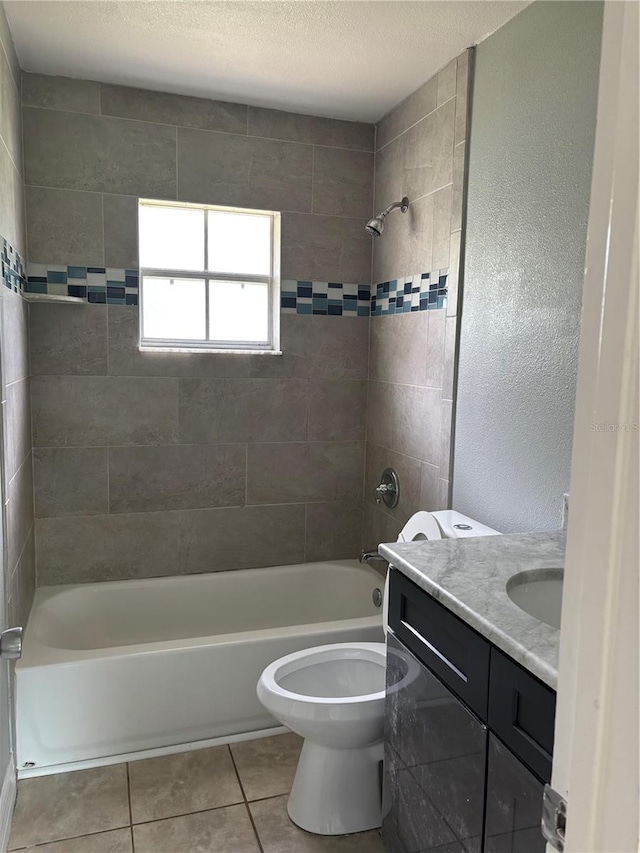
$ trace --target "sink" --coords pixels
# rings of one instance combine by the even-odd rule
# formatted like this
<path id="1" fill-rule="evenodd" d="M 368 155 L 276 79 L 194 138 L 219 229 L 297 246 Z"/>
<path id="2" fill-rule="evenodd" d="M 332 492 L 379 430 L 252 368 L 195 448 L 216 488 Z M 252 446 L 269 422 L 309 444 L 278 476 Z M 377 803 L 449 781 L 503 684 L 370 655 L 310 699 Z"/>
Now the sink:
<path id="1" fill-rule="evenodd" d="M 546 568 L 521 572 L 512 576 L 507 582 L 506 589 L 509 598 L 521 609 L 532 616 L 556 629 L 560 628 L 561 615 L 562 593 L 564 570 L 560 568 Z"/>

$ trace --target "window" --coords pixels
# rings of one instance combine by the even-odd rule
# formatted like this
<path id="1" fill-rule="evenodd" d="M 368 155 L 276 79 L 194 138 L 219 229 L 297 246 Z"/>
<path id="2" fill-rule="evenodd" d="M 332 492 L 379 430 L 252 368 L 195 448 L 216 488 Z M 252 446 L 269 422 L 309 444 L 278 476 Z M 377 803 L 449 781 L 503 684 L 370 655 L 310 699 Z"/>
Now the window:
<path id="1" fill-rule="evenodd" d="M 140 288 L 140 348 L 145 350 L 278 352 L 279 348 L 279 318 L 280 284 L 279 271 L 280 213 L 234 208 L 139 200 Z"/>

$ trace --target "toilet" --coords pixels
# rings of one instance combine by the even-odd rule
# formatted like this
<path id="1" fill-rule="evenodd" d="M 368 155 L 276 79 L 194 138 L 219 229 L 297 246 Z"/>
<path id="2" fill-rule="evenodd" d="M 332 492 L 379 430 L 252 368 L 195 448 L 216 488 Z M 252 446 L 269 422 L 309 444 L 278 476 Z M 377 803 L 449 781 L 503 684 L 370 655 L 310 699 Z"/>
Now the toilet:
<path id="1" fill-rule="evenodd" d="M 335 835 L 365 831 L 382 825 L 381 792 L 386 662 L 385 643 L 350 642 L 315 647 L 299 651 L 278 659 L 265 668 L 257 684 L 257 696 L 267 710 L 286 727 L 303 737 L 304 741 L 288 803 L 288 813 L 292 821 L 304 830 L 321 835 Z M 453 511 L 428 512 L 420 511 L 410 518 L 398 537 L 398 542 L 487 535 L 497 535 L 496 531 Z M 388 609 L 388 583 L 384 583 L 383 628 L 385 635 Z M 409 664 L 402 683 L 417 676 Z"/>

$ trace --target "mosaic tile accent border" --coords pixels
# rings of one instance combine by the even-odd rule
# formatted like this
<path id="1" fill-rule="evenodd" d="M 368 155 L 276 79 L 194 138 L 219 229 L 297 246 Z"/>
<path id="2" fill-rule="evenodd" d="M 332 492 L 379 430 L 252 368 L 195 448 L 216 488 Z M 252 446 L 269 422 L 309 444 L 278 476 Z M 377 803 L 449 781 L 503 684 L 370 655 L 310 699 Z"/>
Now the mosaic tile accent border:
<path id="1" fill-rule="evenodd" d="M 10 245 L 6 239 L 0 238 L 1 275 L 4 285 L 9 289 L 20 294 L 24 292 L 26 281 L 24 267 L 24 263 L 17 250 Z"/>
<path id="2" fill-rule="evenodd" d="M 368 317 L 370 313 L 371 291 L 370 285 L 364 285 L 330 282 L 315 282 L 303 280 L 286 280 L 281 282 L 281 313 L 292 313 L 312 315 L 355 316 Z"/>
<path id="3" fill-rule="evenodd" d="M 438 309 L 446 307 L 447 295 L 448 269 L 443 269 L 438 271 L 419 273 L 414 275 L 377 284 L 371 303 L 371 316 L 378 316 Z"/>
<path id="4" fill-rule="evenodd" d="M 80 297 L 91 303 L 99 304 L 138 305 L 138 270 L 99 267 L 77 266 L 72 265 L 66 266 L 28 263 L 27 270 L 26 292 L 64 296 Z"/>

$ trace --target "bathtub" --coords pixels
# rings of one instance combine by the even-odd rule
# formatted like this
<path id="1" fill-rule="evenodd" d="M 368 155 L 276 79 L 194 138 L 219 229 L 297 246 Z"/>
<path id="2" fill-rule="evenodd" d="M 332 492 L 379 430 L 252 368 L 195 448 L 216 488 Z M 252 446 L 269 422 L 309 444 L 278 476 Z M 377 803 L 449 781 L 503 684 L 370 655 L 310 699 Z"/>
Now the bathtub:
<path id="1" fill-rule="evenodd" d="M 383 586 L 383 577 L 373 569 L 351 560 L 233 571 L 189 576 L 38 588 L 25 633 L 23 655 L 16 668 L 16 716 L 18 769 L 22 777 L 158 754 L 237 740 L 280 730 L 275 720 L 263 709 L 256 697 L 256 683 L 264 667 L 276 658 L 307 647 L 334 642 L 383 640 L 381 611 L 372 601 L 373 590 Z"/>

